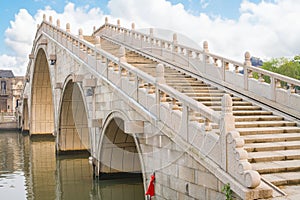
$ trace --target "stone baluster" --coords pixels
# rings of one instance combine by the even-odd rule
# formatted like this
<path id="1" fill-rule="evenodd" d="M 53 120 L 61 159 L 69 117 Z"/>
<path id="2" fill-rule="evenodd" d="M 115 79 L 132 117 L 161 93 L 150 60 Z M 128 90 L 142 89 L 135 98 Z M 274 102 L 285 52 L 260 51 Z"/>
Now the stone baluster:
<path id="1" fill-rule="evenodd" d="M 289 92 L 293 94 L 294 93 L 296 92 L 295 87 L 296 86 L 292 84 L 288 85 L 291 86 L 289 88 Z"/>
<path id="2" fill-rule="evenodd" d="M 235 70 L 234 71 L 235 73 L 239 73 L 239 65 L 234 65 Z"/>
<path id="3" fill-rule="evenodd" d="M 43 14 L 43 21 L 46 21 L 46 14 Z"/>
<path id="4" fill-rule="evenodd" d="M 275 80 L 276 88 L 281 88 L 282 86 L 281 85 L 281 81 L 278 79 Z"/>
<path id="5" fill-rule="evenodd" d="M 244 56 L 245 58 L 244 64 L 247 68 L 248 67 L 252 65 L 251 62 L 250 57 L 251 59 L 251 55 L 247 50 L 247 53 L 246 51 Z"/>
<path id="6" fill-rule="evenodd" d="M 57 19 L 56 24 L 57 28 L 60 28 L 60 21 L 61 20 Z"/>
<path id="7" fill-rule="evenodd" d="M 126 51 L 124 46 L 121 46 L 119 49 L 119 61 L 122 62 L 126 62 Z"/>
<path id="8" fill-rule="evenodd" d="M 225 70 L 229 70 L 229 62 L 225 61 L 224 64 L 224 66 Z"/>
<path id="9" fill-rule="evenodd" d="M 95 36 L 94 43 L 95 41 L 95 46 L 97 49 L 101 49 L 101 40 L 100 36 Z"/>
<path id="10" fill-rule="evenodd" d="M 225 147 L 221 150 L 221 164 L 222 168 L 226 170 L 227 168 L 227 154 L 226 143 L 227 145 L 226 139 L 228 132 L 234 130 L 235 128 L 235 120 L 232 111 L 232 99 L 230 95 L 229 94 L 225 94 L 222 98 L 222 102 L 221 103 L 222 106 L 221 111 L 220 130 L 221 136 L 220 134 L 221 141 L 220 139 L 221 145 L 221 147 Z"/>
<path id="11" fill-rule="evenodd" d="M 261 82 L 265 82 L 264 77 L 263 79 L 263 74 L 262 73 L 258 73 L 258 78 L 259 76 L 258 81 Z"/>
<path id="12" fill-rule="evenodd" d="M 165 92 L 161 91 L 160 94 L 161 95 L 160 102 L 166 102 L 167 100 L 167 96 Z"/>
<path id="13" fill-rule="evenodd" d="M 83 30 L 80 28 L 78 31 L 78 38 L 82 40 L 83 38 Z"/>
<path id="14" fill-rule="evenodd" d="M 149 29 L 150 35 L 148 36 L 153 37 L 154 33 L 154 32 L 153 28 L 151 28 Z"/>
<path id="15" fill-rule="evenodd" d="M 166 83 L 164 75 L 164 65 L 160 63 L 156 66 L 156 79 L 157 83 L 164 84 Z"/>
<path id="16" fill-rule="evenodd" d="M 203 55 L 203 59 L 205 63 L 210 63 L 209 58 L 209 56 L 205 54 L 209 53 L 208 44 L 207 40 L 206 42 L 205 40 L 203 43 L 203 48 L 204 54 Z"/>
<path id="17" fill-rule="evenodd" d="M 70 23 L 67 23 L 66 26 L 66 32 L 70 33 Z"/>
<path id="18" fill-rule="evenodd" d="M 173 35 L 173 44 L 176 45 L 178 44 L 177 34 L 175 32 Z"/>
<path id="19" fill-rule="evenodd" d="M 248 76 L 249 78 L 253 78 L 253 71 L 251 70 L 248 71 Z"/>
<path id="20" fill-rule="evenodd" d="M 214 58 L 213 61 L 214 59 L 214 64 L 217 68 L 218 64 L 217 61 L 218 63 L 218 58 Z"/>
<path id="21" fill-rule="evenodd" d="M 49 16 L 49 23 L 52 24 L 53 23 L 52 16 Z"/>
<path id="22" fill-rule="evenodd" d="M 179 110 L 180 109 L 178 105 L 177 104 L 177 100 L 174 98 L 172 98 L 171 107 L 172 110 Z"/>
<path id="23" fill-rule="evenodd" d="M 109 24 L 108 23 L 108 17 L 105 17 L 105 25 Z"/>

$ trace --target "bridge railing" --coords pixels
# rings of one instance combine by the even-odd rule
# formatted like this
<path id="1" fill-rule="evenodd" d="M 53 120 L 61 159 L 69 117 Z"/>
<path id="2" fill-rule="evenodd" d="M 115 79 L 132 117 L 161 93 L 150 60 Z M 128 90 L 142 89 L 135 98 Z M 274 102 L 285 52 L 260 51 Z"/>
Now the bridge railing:
<path id="1" fill-rule="evenodd" d="M 156 68 L 157 77 L 155 78 L 133 66 L 126 62 L 125 49 L 121 47 L 119 51 L 119 58 L 102 50 L 99 37 L 95 37 L 95 45 L 83 40 L 81 29 L 76 37 L 70 33 L 70 25 L 67 23 L 66 31 L 62 30 L 59 23 L 54 27 L 50 19 L 48 23 L 45 19 L 39 28 L 38 33 L 50 40 L 61 48 L 67 50 L 79 61 L 97 77 L 108 83 L 121 95 L 123 95 L 125 101 L 135 102 L 143 110 L 151 114 L 149 119 L 156 123 L 160 123 L 166 126 L 174 132 L 183 142 L 187 151 L 191 151 L 191 147 L 198 149 L 194 154 L 201 155 L 202 158 L 210 160 L 234 177 L 236 181 L 249 188 L 254 188 L 260 184 L 260 175 L 255 171 L 251 170 L 251 166 L 247 160 L 247 154 L 243 147 L 243 141 L 235 130 L 233 114 L 232 113 L 232 98 L 228 95 L 224 96 L 222 102 L 222 111 L 220 116 L 220 114 L 189 97 L 170 87 L 165 84 L 164 75 L 164 65 L 158 64 Z"/>
<path id="2" fill-rule="evenodd" d="M 148 51 L 154 55 L 160 56 L 185 70 L 203 77 L 220 84 L 223 86 L 244 94 L 264 103 L 288 113 L 300 119 L 300 80 L 295 79 L 265 70 L 259 67 L 252 66 L 250 60 L 251 55 L 247 51 L 245 54 L 245 59 L 244 63 L 238 62 L 209 52 L 207 42 L 203 42 L 203 50 L 188 47 L 178 43 L 176 34 L 173 35 L 173 41 L 170 41 L 156 37 L 154 37 L 153 29 L 150 29 L 150 33 L 142 33 L 135 30 L 134 24 L 132 25 L 132 29 L 122 28 L 118 20 L 118 25 L 109 24 L 106 20 L 106 24 L 96 31 L 95 30 L 94 35 L 106 35 L 137 48 Z M 266 82 L 265 80 L 267 76 L 269 80 Z"/>

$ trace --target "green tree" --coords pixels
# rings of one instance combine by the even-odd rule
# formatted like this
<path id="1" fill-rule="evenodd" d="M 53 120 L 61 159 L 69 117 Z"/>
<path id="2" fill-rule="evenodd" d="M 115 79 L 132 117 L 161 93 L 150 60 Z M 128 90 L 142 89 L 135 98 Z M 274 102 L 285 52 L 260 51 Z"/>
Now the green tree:
<path id="1" fill-rule="evenodd" d="M 293 78 L 300 80 L 300 55 L 296 55 L 293 59 L 283 58 L 285 57 L 279 58 L 274 58 L 269 61 L 266 61 L 264 62 L 262 67 L 260 68 L 277 73 Z M 264 75 L 263 77 L 265 81 L 265 82 L 270 83 L 270 77 Z M 258 74 L 257 73 L 253 73 L 253 77 L 256 78 L 258 78 Z M 282 83 L 282 86 L 286 85 L 286 83 Z"/>

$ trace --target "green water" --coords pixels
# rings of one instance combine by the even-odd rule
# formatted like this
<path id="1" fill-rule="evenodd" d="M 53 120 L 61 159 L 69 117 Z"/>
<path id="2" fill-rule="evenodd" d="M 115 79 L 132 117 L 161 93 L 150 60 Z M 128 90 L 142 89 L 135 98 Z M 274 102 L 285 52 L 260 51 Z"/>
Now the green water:
<path id="1" fill-rule="evenodd" d="M 66 156 L 58 157 L 55 154 L 55 142 L 48 139 L 32 139 L 17 132 L 0 132 L 0 200 L 21 200 L 25 199 L 50 200 L 58 200 L 62 199 L 69 200 L 83 200 L 87 199 L 112 200 L 137 200 L 144 199 L 144 192 L 142 184 L 140 180 L 134 179 L 107 180 L 103 181 L 93 180 L 92 173 L 92 169 L 87 157 Z"/>

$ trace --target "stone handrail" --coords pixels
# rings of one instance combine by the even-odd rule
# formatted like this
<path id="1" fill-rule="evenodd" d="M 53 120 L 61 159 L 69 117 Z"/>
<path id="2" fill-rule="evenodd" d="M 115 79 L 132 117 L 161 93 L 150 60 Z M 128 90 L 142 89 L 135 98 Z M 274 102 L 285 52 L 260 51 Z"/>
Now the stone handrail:
<path id="1" fill-rule="evenodd" d="M 239 146 L 227 139 L 229 131 L 235 131 L 234 119 L 232 112 L 232 101 L 229 95 L 224 96 L 222 102 L 222 114 L 220 114 L 189 97 L 166 85 L 163 79 L 164 68 L 162 64 L 159 64 L 156 69 L 160 76 L 155 78 L 133 66 L 126 62 L 125 51 L 124 47 L 120 47 L 119 58 L 101 49 L 100 38 L 95 36 L 95 45 L 85 41 L 82 37 L 82 30 L 79 30 L 79 35 L 75 36 L 70 33 L 70 26 L 68 23 L 65 31 L 60 28 L 60 22 L 56 26 L 52 25 L 51 20 L 47 22 L 44 16 L 44 21 L 38 29 L 38 33 L 62 48 L 67 49 L 78 60 L 85 65 L 87 69 L 91 69 L 95 76 L 99 77 L 106 81 L 122 94 L 126 94 L 126 98 L 132 99 L 139 105 L 146 109 L 155 117 L 155 121 L 163 120 L 161 114 L 164 111 L 168 117 L 174 117 L 180 119 L 180 130 L 176 127 L 179 123 L 175 120 L 175 127 L 170 127 L 174 132 L 180 136 L 188 143 L 189 139 L 190 125 L 194 122 L 190 114 L 196 112 L 204 118 L 205 126 L 209 128 L 203 130 L 205 134 L 215 134 L 210 125 L 212 123 L 218 124 L 220 135 L 216 136 L 220 142 L 217 146 L 218 150 L 221 154 L 221 156 L 213 154 L 209 158 L 244 186 L 250 188 L 256 188 L 260 183 L 260 175 L 255 171 L 251 170 L 251 166 L 245 158 L 245 156 L 239 156 L 227 155 L 231 152 L 241 152 L 245 155 L 240 141 Z M 178 109 L 176 102 L 182 103 L 182 109 Z M 242 141 L 242 139 L 235 134 L 235 140 Z M 167 102 L 166 96 L 169 96 L 173 101 Z M 37 43 L 44 40 L 44 38 L 38 37 Z M 238 173 L 231 169 L 239 169 Z M 168 103 L 170 107 L 164 107 Z M 152 109 L 154 104 L 156 109 Z M 242 167 L 239 166 L 243 163 Z"/>
<path id="2" fill-rule="evenodd" d="M 169 41 L 159 38 L 153 36 L 153 29 L 151 29 L 149 34 L 139 32 L 134 29 L 127 29 L 120 26 L 120 24 L 117 25 L 109 24 L 106 19 L 106 24 L 93 33 L 95 34 L 100 33 L 115 38 L 117 38 L 123 42 L 135 43 L 138 48 L 153 47 L 158 48 L 165 52 L 169 52 L 182 58 L 184 58 L 184 62 L 176 61 L 189 68 L 183 69 L 201 76 L 198 72 L 206 74 L 203 77 L 215 82 L 220 83 L 224 86 L 263 102 L 273 107 L 278 108 L 280 104 L 280 109 L 295 117 L 300 118 L 300 93 L 296 91 L 296 86 L 300 87 L 300 80 L 295 79 L 260 68 L 252 66 L 250 60 L 250 52 L 245 52 L 245 62 L 243 63 L 232 60 L 209 52 L 207 42 L 203 42 L 203 50 L 199 50 L 182 45 L 178 43 L 176 34 L 173 35 L 173 41 Z M 270 83 L 266 83 L 263 76 L 267 76 L 270 77 Z M 258 79 L 253 79 L 253 72 L 257 73 Z M 125 37 L 132 38 L 128 41 L 125 41 Z M 175 60 L 165 55 L 166 59 Z M 283 82 L 286 86 L 282 87 Z"/>

